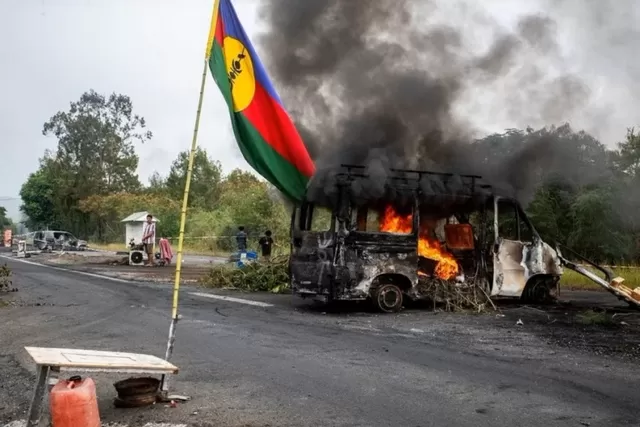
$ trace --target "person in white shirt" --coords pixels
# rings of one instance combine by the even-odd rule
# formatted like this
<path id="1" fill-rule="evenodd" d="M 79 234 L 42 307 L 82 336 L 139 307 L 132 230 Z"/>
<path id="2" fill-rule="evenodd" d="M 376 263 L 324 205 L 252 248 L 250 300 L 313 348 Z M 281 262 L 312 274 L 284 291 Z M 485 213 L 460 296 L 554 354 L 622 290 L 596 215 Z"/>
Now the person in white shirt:
<path id="1" fill-rule="evenodd" d="M 144 224 L 142 240 L 143 245 L 148 257 L 147 266 L 154 266 L 154 254 L 153 254 L 155 238 L 155 224 L 153 221 L 153 216 L 149 213 L 146 218 L 146 223 Z"/>

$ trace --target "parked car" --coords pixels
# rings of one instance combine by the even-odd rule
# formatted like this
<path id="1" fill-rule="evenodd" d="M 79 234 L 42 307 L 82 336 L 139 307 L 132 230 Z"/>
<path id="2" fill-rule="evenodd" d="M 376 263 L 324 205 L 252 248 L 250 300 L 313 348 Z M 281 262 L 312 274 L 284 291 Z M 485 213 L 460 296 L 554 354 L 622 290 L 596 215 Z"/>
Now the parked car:
<path id="1" fill-rule="evenodd" d="M 66 250 L 78 250 L 83 251 L 87 249 L 87 241 L 76 238 L 73 234 L 65 231 L 51 230 L 42 230 L 31 233 L 27 238 L 27 245 L 32 245 L 35 249 L 43 251 Z"/>

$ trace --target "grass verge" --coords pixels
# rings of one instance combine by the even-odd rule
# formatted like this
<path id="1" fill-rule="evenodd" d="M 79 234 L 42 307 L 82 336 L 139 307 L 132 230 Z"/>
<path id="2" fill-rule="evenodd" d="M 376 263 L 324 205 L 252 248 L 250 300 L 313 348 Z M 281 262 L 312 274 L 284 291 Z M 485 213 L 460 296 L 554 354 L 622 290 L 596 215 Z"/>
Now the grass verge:
<path id="1" fill-rule="evenodd" d="M 587 326 L 611 326 L 615 325 L 612 315 L 608 314 L 604 311 L 587 310 L 587 311 L 577 314 L 575 319 L 577 323 Z"/>
<path id="2" fill-rule="evenodd" d="M 601 286 L 592 281 L 588 278 L 574 271 L 565 268 L 564 273 L 561 279 L 560 284 L 563 289 L 574 290 L 605 290 Z M 640 267 L 631 266 L 623 267 L 625 266 L 611 268 L 615 274 L 615 276 L 619 276 L 625 279 L 624 285 L 633 289 L 640 286 Z M 602 277 L 604 276 L 599 272 L 594 270 L 590 270 Z"/>
<path id="3" fill-rule="evenodd" d="M 231 255 L 231 252 L 221 251 L 211 251 L 197 245 L 189 244 L 185 244 L 183 247 L 183 253 L 192 255 L 215 256 L 227 257 Z M 127 251 L 128 247 L 120 243 L 90 243 L 88 248 L 112 252 L 123 251 Z M 177 252 L 177 243 L 172 244 L 172 251 Z"/>

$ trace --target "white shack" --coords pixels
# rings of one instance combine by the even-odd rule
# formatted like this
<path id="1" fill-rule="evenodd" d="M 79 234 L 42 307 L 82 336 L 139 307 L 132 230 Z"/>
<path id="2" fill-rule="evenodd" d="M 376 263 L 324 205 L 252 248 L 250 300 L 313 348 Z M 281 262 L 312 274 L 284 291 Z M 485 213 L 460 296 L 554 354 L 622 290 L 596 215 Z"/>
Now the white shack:
<path id="1" fill-rule="evenodd" d="M 129 247 L 128 246 L 132 238 L 137 244 L 141 243 L 143 234 L 144 224 L 146 222 L 146 218 L 149 213 L 146 211 L 141 212 L 137 212 L 130 215 L 120 222 L 125 223 L 125 246 Z M 153 220 L 154 224 L 158 222 L 157 218 L 154 216 Z"/>

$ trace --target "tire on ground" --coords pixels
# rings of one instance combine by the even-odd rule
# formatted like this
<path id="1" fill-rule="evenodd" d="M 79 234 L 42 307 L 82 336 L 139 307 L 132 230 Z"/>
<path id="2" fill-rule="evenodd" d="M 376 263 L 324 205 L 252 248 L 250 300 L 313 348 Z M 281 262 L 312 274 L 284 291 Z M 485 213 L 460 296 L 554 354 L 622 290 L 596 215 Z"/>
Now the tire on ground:
<path id="1" fill-rule="evenodd" d="M 390 283 L 381 283 L 375 287 L 372 293 L 372 299 L 376 308 L 381 311 L 387 313 L 394 313 L 400 311 L 403 306 L 403 293 L 398 285 Z"/>

